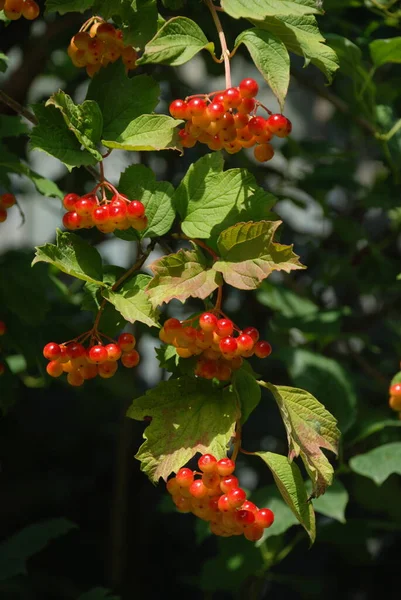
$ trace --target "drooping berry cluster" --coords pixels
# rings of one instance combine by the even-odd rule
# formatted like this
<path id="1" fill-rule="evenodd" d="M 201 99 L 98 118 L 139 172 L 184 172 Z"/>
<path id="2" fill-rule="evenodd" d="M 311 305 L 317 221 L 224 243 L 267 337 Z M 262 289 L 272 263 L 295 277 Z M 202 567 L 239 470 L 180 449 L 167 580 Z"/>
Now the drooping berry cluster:
<path id="1" fill-rule="evenodd" d="M 205 312 L 200 315 L 198 322 L 199 328 L 173 318 L 167 320 L 160 331 L 159 336 L 162 341 L 175 346 L 180 357 L 187 358 L 195 355 L 199 356 L 195 370 L 195 375 L 208 379 L 216 378 L 223 382 L 230 379 L 233 371 L 239 369 L 243 363 L 243 359 L 254 355 L 261 359 L 270 356 L 272 349 L 268 341 L 259 340 L 259 331 L 252 326 L 240 331 L 231 320 L 225 317 L 219 319 L 213 312 Z M 188 321 L 196 326 L 196 318 Z"/>
<path id="2" fill-rule="evenodd" d="M 98 376 L 106 379 L 112 377 L 118 369 L 118 359 L 127 368 L 132 368 L 138 365 L 140 358 L 139 353 L 135 350 L 136 340 L 132 334 L 122 332 L 117 341 L 104 345 L 100 343 L 89 345 L 86 349 L 83 344 L 76 341 L 65 344 L 59 344 L 52 342 L 47 343 L 43 350 L 44 357 L 50 361 L 46 368 L 48 374 L 52 377 L 58 377 L 67 372 L 67 382 L 73 386 L 81 386 L 85 380 L 92 379 Z"/>
<path id="3" fill-rule="evenodd" d="M 256 115 L 256 111 L 261 105 L 255 98 L 258 92 L 258 85 L 255 80 L 248 78 L 241 81 L 238 87 L 234 87 L 207 95 L 193 96 L 186 100 L 176 99 L 169 106 L 170 113 L 174 118 L 186 120 L 184 128 L 179 131 L 180 140 L 183 147 L 188 148 L 192 147 L 198 142 L 206 144 L 210 150 L 219 150 L 224 149 L 231 154 L 237 153 L 243 148 L 249 148 L 254 147 L 254 157 L 260 162 L 266 162 L 274 156 L 274 150 L 270 142 L 274 135 L 281 137 L 287 137 L 292 129 L 291 122 L 281 114 L 273 114 L 267 109 L 263 107 L 269 114 L 268 118 Z"/>
<path id="4" fill-rule="evenodd" d="M 63 224 L 66 229 L 73 230 L 96 227 L 104 233 L 109 233 L 115 230 L 125 230 L 131 228 L 141 231 L 146 229 L 148 220 L 145 214 L 145 208 L 141 201 L 135 200 L 130 201 L 127 197 L 119 193 L 114 189 L 114 194 L 110 201 L 105 195 L 99 200 L 96 191 L 97 185 L 95 190 L 83 196 L 74 193 L 70 193 L 65 196 L 63 200 L 63 205 L 68 212 L 63 215 Z"/>
<path id="5" fill-rule="evenodd" d="M 7 215 L 7 210 L 15 204 L 16 204 L 16 199 L 14 195 L 10 193 L 5 193 L 1 195 L 0 196 L 0 223 L 6 221 L 8 214 Z"/>
<path id="6" fill-rule="evenodd" d="M 12 20 L 18 20 L 21 16 L 28 20 L 32 20 L 36 19 L 39 15 L 40 9 L 37 3 L 33 0 L 0 0 L 0 10 L 4 10 L 4 13 L 7 19 Z"/>
<path id="7" fill-rule="evenodd" d="M 390 388 L 389 393 L 390 391 L 389 406 L 395 411 L 396 411 L 400 412 L 400 417 L 401 419 L 401 383 L 394 383 Z"/>
<path id="8" fill-rule="evenodd" d="M 274 520 L 274 514 L 270 509 L 266 508 L 259 509 L 255 504 L 247 500 L 245 491 L 240 487 L 237 477 L 233 475 L 235 468 L 235 464 L 229 457 L 218 460 L 211 454 L 205 454 L 200 457 L 198 464 L 201 474 L 186 468 L 181 468 L 176 476 L 167 481 L 167 488 L 178 510 L 183 513 L 191 512 L 198 517 L 210 523 L 210 531 L 216 535 L 227 537 L 243 534 L 249 541 L 256 541 L 262 537 L 264 529 L 270 527 Z"/>
<path id="9" fill-rule="evenodd" d="M 5 323 L 4 321 L 0 321 L 0 336 L 3 336 L 6 332 L 7 328 Z M 0 361 L 0 376 L 4 374 L 6 368 L 4 363 Z"/>
<path id="10" fill-rule="evenodd" d="M 136 68 L 137 53 L 131 45 L 124 45 L 122 31 L 116 28 L 110 23 L 101 21 L 93 23 L 88 31 L 79 31 L 71 40 L 68 50 L 68 54 L 76 67 L 86 67 L 87 74 L 91 78 L 102 66 L 105 67 L 109 64 L 113 63 L 121 57 L 127 71 Z"/>

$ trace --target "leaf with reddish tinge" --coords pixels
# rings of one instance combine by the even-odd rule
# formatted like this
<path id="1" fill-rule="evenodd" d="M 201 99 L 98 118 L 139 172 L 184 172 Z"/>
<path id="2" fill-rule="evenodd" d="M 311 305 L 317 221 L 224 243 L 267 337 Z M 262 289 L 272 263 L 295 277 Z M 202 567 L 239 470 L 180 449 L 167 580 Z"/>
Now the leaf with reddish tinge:
<path id="1" fill-rule="evenodd" d="M 171 254 L 163 257 L 153 262 L 149 267 L 155 275 L 148 285 L 147 290 L 151 303 L 155 306 L 171 300 L 175 298 L 183 302 L 190 297 L 203 299 L 210 295 L 222 282 L 221 275 L 210 268 L 210 264 L 202 253 L 197 247 L 191 250 L 184 249 L 175 254 Z"/>
<path id="2" fill-rule="evenodd" d="M 219 459 L 227 455 L 227 445 L 234 434 L 235 424 L 240 415 L 239 408 L 234 392 L 227 387 L 223 389 L 215 387 L 211 382 L 186 376 L 162 382 L 142 396 L 134 400 L 127 413 L 128 418 L 142 420 L 146 417 L 151 417 L 151 421 L 144 433 L 145 440 L 135 457 L 141 462 L 141 469 L 156 483 L 160 477 L 166 480 L 171 473 L 176 472 L 197 453 L 211 453 Z"/>
<path id="3" fill-rule="evenodd" d="M 214 263 L 213 269 L 222 273 L 225 281 L 234 287 L 241 289 L 254 289 L 275 270 L 283 270 L 288 273 L 293 270 L 306 268 L 299 261 L 299 257 L 294 253 L 291 246 L 279 244 L 273 241 L 274 233 L 282 221 L 262 221 L 252 222 L 239 223 L 223 231 L 220 235 L 218 241 L 218 248 L 221 259 Z"/>
<path id="4" fill-rule="evenodd" d="M 313 484 L 313 495 L 317 497 L 324 493 L 327 486 L 331 485 L 333 478 L 333 468 L 321 449 L 323 448 L 331 451 L 337 455 L 340 432 L 337 427 L 337 421 L 316 398 L 306 391 L 286 386 L 275 386 L 271 384 L 266 384 L 267 388 L 272 392 L 280 410 L 287 433 L 289 448 L 289 460 L 301 456 Z"/>

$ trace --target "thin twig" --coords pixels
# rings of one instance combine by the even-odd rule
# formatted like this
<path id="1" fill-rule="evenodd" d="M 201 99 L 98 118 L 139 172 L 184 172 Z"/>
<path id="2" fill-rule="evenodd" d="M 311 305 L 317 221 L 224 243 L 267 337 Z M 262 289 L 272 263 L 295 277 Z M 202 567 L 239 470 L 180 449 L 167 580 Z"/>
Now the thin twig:
<path id="1" fill-rule="evenodd" d="M 8 106 L 17 113 L 20 114 L 34 125 L 38 125 L 38 121 L 35 115 L 27 109 L 25 108 L 15 100 L 9 96 L 4 92 L 0 90 L 0 101 L 4 104 Z"/>
<path id="2" fill-rule="evenodd" d="M 216 10 L 216 6 L 213 4 L 212 0 L 205 0 L 206 4 L 208 7 L 211 13 L 218 32 L 220 42 L 222 51 L 222 55 L 224 62 L 225 69 L 226 89 L 231 88 L 231 82 L 230 59 L 230 53 L 227 47 L 227 44 L 224 32 L 218 15 Z"/>

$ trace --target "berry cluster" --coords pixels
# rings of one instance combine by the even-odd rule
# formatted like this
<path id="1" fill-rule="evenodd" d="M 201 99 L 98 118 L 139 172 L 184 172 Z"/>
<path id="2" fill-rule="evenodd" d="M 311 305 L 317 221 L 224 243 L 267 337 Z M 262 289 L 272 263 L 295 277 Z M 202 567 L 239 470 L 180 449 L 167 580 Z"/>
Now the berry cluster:
<path id="1" fill-rule="evenodd" d="M 254 157 L 260 162 L 265 162 L 271 159 L 274 154 L 273 146 L 269 143 L 273 136 L 286 137 L 290 134 L 292 127 L 291 122 L 284 116 L 280 114 L 273 114 L 267 109 L 263 107 L 269 114 L 268 118 L 256 115 L 257 108 L 262 106 L 255 98 L 258 92 L 258 85 L 255 80 L 248 78 L 241 81 L 238 87 L 234 87 L 207 95 L 190 97 L 187 101 L 179 99 L 175 100 L 170 104 L 169 111 L 174 118 L 186 120 L 184 128 L 179 131 L 181 143 L 184 148 L 193 147 L 198 141 L 207 145 L 211 151 L 224 149 L 231 154 L 237 153 L 243 148 L 249 148 L 254 147 Z"/>
<path id="2" fill-rule="evenodd" d="M 3 322 L 5 321 L 0 321 L 0 336 L 3 336 L 6 332 L 7 328 L 5 323 Z M 5 370 L 5 364 L 2 362 L 0 362 L 0 376 L 4 374 Z"/>
<path id="3" fill-rule="evenodd" d="M 15 204 L 16 204 L 16 199 L 14 195 L 10 193 L 5 193 L 1 195 L 0 196 L 0 223 L 6 221 L 8 215 L 7 214 L 7 210 Z"/>
<path id="4" fill-rule="evenodd" d="M 33 0 L 0 0 L 0 10 L 4 10 L 4 13 L 7 19 L 12 20 L 18 20 L 21 16 L 28 20 L 32 20 L 36 19 L 39 15 L 40 9 L 37 3 Z"/>
<path id="5" fill-rule="evenodd" d="M 145 214 L 145 208 L 141 201 L 135 200 L 130 201 L 127 197 L 119 193 L 113 188 L 114 194 L 110 201 L 104 194 L 100 201 L 96 193 L 97 185 L 95 190 L 83 196 L 74 193 L 70 193 L 65 196 L 63 200 L 63 206 L 68 212 L 63 215 L 63 224 L 66 229 L 73 230 L 96 227 L 104 233 L 109 233 L 115 230 L 123 230 L 133 228 L 139 231 L 146 229 L 147 225 L 147 218 Z M 107 188 L 111 185 L 107 183 Z"/>
<path id="6" fill-rule="evenodd" d="M 180 357 L 187 358 L 195 355 L 199 356 L 195 370 L 195 375 L 208 379 L 218 378 L 221 382 L 231 379 L 232 371 L 240 368 L 245 358 L 255 355 L 259 358 L 265 358 L 270 356 L 272 349 L 268 341 L 259 340 L 259 331 L 252 326 L 240 331 L 231 320 L 225 317 L 220 319 L 213 312 L 205 312 L 200 315 L 198 322 L 199 328 L 182 323 L 178 319 L 172 318 L 168 319 L 160 331 L 159 336 L 162 341 L 175 346 Z M 190 319 L 189 323 L 195 323 L 195 319 Z M 234 330 L 239 334 L 234 338 Z"/>
<path id="7" fill-rule="evenodd" d="M 133 47 L 124 44 L 122 31 L 116 28 L 110 23 L 102 21 L 93 23 L 88 31 L 81 30 L 72 38 L 67 52 L 73 63 L 77 67 L 86 67 L 87 74 L 91 78 L 102 66 L 104 67 L 116 61 L 121 57 L 127 71 L 136 68 L 137 53 Z"/>
<path id="8" fill-rule="evenodd" d="M 401 383 L 394 383 L 390 388 L 389 393 L 390 391 L 389 406 L 395 411 L 399 411 L 400 413 L 400 419 L 401 417 Z"/>
<path id="9" fill-rule="evenodd" d="M 216 535 L 227 537 L 243 534 L 249 541 L 257 541 L 262 537 L 264 529 L 270 527 L 274 520 L 274 514 L 270 509 L 266 508 L 259 509 L 255 504 L 247 500 L 245 491 L 239 487 L 239 481 L 233 474 L 236 465 L 229 457 L 218 460 L 211 454 L 203 454 L 197 463 L 201 473 L 195 472 L 188 468 L 180 468 L 176 476 L 167 481 L 167 488 L 178 510 L 183 513 L 191 512 L 203 520 L 210 522 L 210 531 Z M 197 474 L 200 478 L 194 478 Z"/>
<path id="10" fill-rule="evenodd" d="M 67 382 L 73 386 L 81 386 L 85 380 L 92 379 L 98 375 L 103 378 L 111 378 L 116 372 L 118 368 L 118 359 L 127 368 L 132 368 L 138 365 L 140 358 L 139 353 L 135 350 L 136 340 L 132 334 L 122 333 L 116 342 L 105 345 L 100 343 L 91 345 L 87 348 L 77 341 L 59 345 L 53 342 L 46 344 L 43 350 L 44 357 L 50 361 L 46 368 L 48 374 L 52 377 L 59 377 L 63 373 L 67 373 Z"/>

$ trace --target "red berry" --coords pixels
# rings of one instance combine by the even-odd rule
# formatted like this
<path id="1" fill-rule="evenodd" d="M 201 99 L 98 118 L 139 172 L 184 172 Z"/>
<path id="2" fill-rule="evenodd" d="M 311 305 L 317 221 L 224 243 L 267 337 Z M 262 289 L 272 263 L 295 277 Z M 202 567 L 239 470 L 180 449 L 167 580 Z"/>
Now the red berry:
<path id="1" fill-rule="evenodd" d="M 22 8 L 22 14 L 24 18 L 28 20 L 32 20 L 36 19 L 39 15 L 40 11 L 38 4 L 33 0 L 25 0 L 25 1 Z"/>
<path id="2" fill-rule="evenodd" d="M 179 99 L 177 99 L 170 103 L 169 110 L 171 116 L 177 119 L 182 119 L 184 120 L 188 118 L 188 107 L 187 103 L 183 100 Z"/>
<path id="3" fill-rule="evenodd" d="M 88 355 L 89 359 L 92 363 L 99 364 L 106 362 L 108 359 L 108 352 L 106 348 L 102 345 L 93 345 L 89 350 Z"/>
<path id="4" fill-rule="evenodd" d="M 168 480 L 166 484 L 166 488 L 169 493 L 173 495 L 179 493 L 179 485 L 175 477 L 172 477 L 172 478 Z"/>
<path id="5" fill-rule="evenodd" d="M 256 541 L 260 539 L 263 535 L 263 528 L 258 525 L 254 524 L 255 525 L 250 525 L 250 527 L 244 529 L 244 537 L 250 541 Z"/>
<path id="6" fill-rule="evenodd" d="M 63 217 L 62 221 L 65 228 L 71 230 L 75 230 L 81 228 L 83 223 L 83 217 L 81 217 L 78 213 L 74 211 L 75 212 L 68 212 L 63 215 Z"/>
<path id="7" fill-rule="evenodd" d="M 224 104 L 214 101 L 212 103 L 207 106 L 206 112 L 209 117 L 212 121 L 216 121 L 221 119 L 224 116 L 225 112 Z"/>
<path id="8" fill-rule="evenodd" d="M 204 483 L 207 488 L 213 491 L 213 495 L 221 493 L 220 492 L 219 486 L 220 482 L 220 477 L 217 472 L 213 472 L 209 473 L 203 473 L 202 478 L 203 483 Z"/>
<path id="9" fill-rule="evenodd" d="M 236 108 L 237 107 L 241 104 L 242 100 L 242 96 L 238 88 L 228 88 L 223 95 L 223 102 L 226 109 Z"/>
<path id="10" fill-rule="evenodd" d="M 259 509 L 255 516 L 255 524 L 256 524 L 264 528 L 268 528 L 269 527 L 273 524 L 274 520 L 274 514 L 270 509 L 266 508 Z"/>
<path id="11" fill-rule="evenodd" d="M 250 98 L 244 97 L 240 105 L 238 106 L 237 110 L 239 114 L 249 115 L 255 108 L 256 104 L 255 100 L 252 98 Z"/>
<path id="12" fill-rule="evenodd" d="M 253 327 L 246 327 L 242 332 L 242 334 L 247 335 L 249 335 L 252 339 L 255 344 L 259 339 L 259 333 L 257 329 Z"/>
<path id="13" fill-rule="evenodd" d="M 67 354 L 70 359 L 75 359 L 84 356 L 86 353 L 85 349 L 82 344 L 75 342 L 73 342 L 67 345 Z"/>
<path id="14" fill-rule="evenodd" d="M 205 473 L 213 473 L 216 471 L 217 465 L 217 460 L 213 455 L 209 454 L 204 454 L 199 458 L 198 462 L 198 466 L 201 471 Z"/>
<path id="15" fill-rule="evenodd" d="M 201 315 L 199 319 L 199 325 L 202 330 L 206 332 L 213 332 L 216 328 L 218 319 L 217 318 L 213 313 L 206 312 Z"/>
<path id="16" fill-rule="evenodd" d="M 272 348 L 269 342 L 265 341 L 262 340 L 257 342 L 254 347 L 254 352 L 257 357 L 262 359 L 267 357 L 271 354 L 272 350 Z"/>
<path id="17" fill-rule="evenodd" d="M 115 361 L 106 361 L 97 365 L 99 366 L 97 366 L 99 376 L 105 379 L 107 379 L 113 377 L 118 368 L 118 363 Z"/>
<path id="18" fill-rule="evenodd" d="M 84 379 L 82 375 L 77 371 L 73 371 L 68 373 L 67 377 L 67 381 L 71 386 L 78 387 L 84 384 Z"/>
<path id="19" fill-rule="evenodd" d="M 23 5 L 23 0 L 6 0 L 4 7 L 4 12 L 6 17 L 11 20 L 16 20 L 21 17 Z"/>
<path id="20" fill-rule="evenodd" d="M 63 372 L 63 368 L 62 364 L 61 364 L 55 360 L 52 360 L 47 364 L 46 369 L 47 373 L 52 377 L 59 377 Z"/>
<path id="21" fill-rule="evenodd" d="M 231 336 L 233 332 L 233 322 L 229 319 L 224 318 L 218 320 L 216 326 L 216 332 L 218 336 L 223 337 Z"/>
<path id="22" fill-rule="evenodd" d="M 200 98 L 193 98 L 188 101 L 187 107 L 189 115 L 193 117 L 194 116 L 199 116 L 203 115 L 207 107 L 206 101 Z"/>
<path id="23" fill-rule="evenodd" d="M 14 194 L 10 193 L 5 193 L 0 196 L 0 207 L 6 209 L 7 209 L 15 205 L 16 201 Z"/>
<path id="24" fill-rule="evenodd" d="M 145 208 L 142 202 L 141 202 L 137 200 L 132 200 L 127 206 L 127 212 L 128 218 L 133 219 L 138 219 L 144 215 L 145 213 Z"/>
<path id="25" fill-rule="evenodd" d="M 390 388 L 390 395 L 396 397 L 401 396 L 401 383 L 395 383 L 397 384 L 393 384 Z"/>
<path id="26" fill-rule="evenodd" d="M 228 495 L 226 494 L 222 494 L 218 500 L 218 510 L 222 512 L 229 512 L 233 510 L 232 506 L 229 502 Z"/>
<path id="27" fill-rule="evenodd" d="M 183 147 L 187 148 L 191 148 L 195 145 L 197 140 L 188 133 L 183 129 L 182 129 L 178 132 L 180 139 L 180 141 Z"/>
<path id="28" fill-rule="evenodd" d="M 191 484 L 189 488 L 189 491 L 192 496 L 196 498 L 202 498 L 208 495 L 208 489 L 205 485 L 201 478 L 197 480 L 194 480 Z"/>
<path id="29" fill-rule="evenodd" d="M 100 23 L 96 30 L 96 36 L 101 40 L 105 41 L 114 40 L 116 37 L 116 31 L 114 26 L 110 23 L 109 23 L 103 22 L 105 23 Z"/>
<path id="30" fill-rule="evenodd" d="M 258 507 L 252 502 L 248 500 L 246 500 L 240 508 L 242 509 L 240 510 L 246 510 L 251 512 L 255 514 L 258 512 Z"/>
<path id="31" fill-rule="evenodd" d="M 291 133 L 292 129 L 292 122 L 283 115 L 279 114 L 274 114 L 269 116 L 266 123 L 267 127 L 271 132 L 277 136 L 282 138 L 287 137 Z"/>
<path id="32" fill-rule="evenodd" d="M 92 215 L 93 211 L 97 206 L 97 202 L 95 196 L 91 196 L 87 197 L 83 197 L 79 199 L 75 202 L 75 210 L 78 215 L 86 217 Z"/>
<path id="33" fill-rule="evenodd" d="M 80 198 L 81 197 L 77 194 L 73 193 L 70 193 L 65 195 L 63 201 L 63 205 L 66 210 L 71 212 L 75 210 L 75 204 Z"/>
<path id="34" fill-rule="evenodd" d="M 121 333 L 118 339 L 118 344 L 123 352 L 128 352 L 134 348 L 136 344 L 136 341 L 135 336 L 129 333 Z"/>
<path id="35" fill-rule="evenodd" d="M 236 339 L 230 336 L 226 337 L 225 337 L 220 340 L 219 345 L 220 351 L 224 354 L 231 355 L 235 354 L 235 353 L 237 349 L 237 343 Z"/>
<path id="36" fill-rule="evenodd" d="M 222 458 L 217 462 L 216 469 L 218 474 L 222 476 L 225 476 L 230 475 L 234 472 L 235 468 L 235 463 L 229 458 Z"/>
<path id="37" fill-rule="evenodd" d="M 2 321 L 0 321 L 0 336 L 4 335 L 5 334 L 7 329 L 6 324 Z"/>
<path id="38" fill-rule="evenodd" d="M 176 480 L 180 487 L 184 487 L 189 488 L 192 483 L 194 479 L 194 475 L 192 470 L 184 467 L 179 469 L 176 475 Z"/>
<path id="39" fill-rule="evenodd" d="M 246 495 L 245 491 L 241 488 L 234 488 L 229 491 L 227 495 L 228 495 L 228 500 L 230 504 L 233 508 L 240 508 L 246 499 Z"/>
<path id="40" fill-rule="evenodd" d="M 241 509 L 236 512 L 236 522 L 241 525 L 245 527 L 252 525 L 255 521 L 255 514 L 252 512 L 247 510 Z"/>
<path id="41" fill-rule="evenodd" d="M 251 336 L 247 334 L 242 333 L 236 338 L 238 349 L 239 355 L 243 352 L 247 352 L 253 349 L 254 343 L 254 342 Z"/>
<path id="42" fill-rule="evenodd" d="M 223 477 L 220 482 L 220 487 L 222 492 L 226 494 L 231 490 L 237 488 L 238 488 L 239 484 L 238 478 L 236 476 L 232 475 L 228 475 Z"/>
<path id="43" fill-rule="evenodd" d="M 216 362 L 213 360 L 201 360 L 198 364 L 197 369 L 197 373 L 199 376 L 210 380 L 216 377 L 218 370 Z"/>
<path id="44" fill-rule="evenodd" d="M 127 352 L 124 352 L 121 357 L 121 362 L 125 368 L 132 368 L 138 365 L 140 361 L 140 357 L 139 353 L 135 350 L 134 349 Z"/>
<path id="45" fill-rule="evenodd" d="M 262 134 L 266 128 L 266 121 L 263 117 L 259 116 L 254 116 L 249 120 L 248 125 L 248 129 L 251 134 L 257 136 Z"/>
<path id="46" fill-rule="evenodd" d="M 110 221 L 116 225 L 120 225 L 121 224 L 125 221 L 127 214 L 127 208 L 125 203 L 122 205 L 116 205 L 112 202 L 109 206 L 109 217 Z"/>
<path id="47" fill-rule="evenodd" d="M 247 79 L 242 80 L 239 85 L 239 89 L 240 93 L 243 98 L 252 98 L 256 96 L 259 90 L 258 84 L 257 83 L 254 79 L 250 78 L 245 78 Z"/>
<path id="48" fill-rule="evenodd" d="M 43 354 L 46 359 L 54 361 L 61 357 L 61 350 L 59 344 L 53 342 L 49 342 L 51 343 L 46 344 L 43 350 Z"/>
<path id="49" fill-rule="evenodd" d="M 265 144 L 260 144 L 255 147 L 254 150 L 254 155 L 257 161 L 262 162 L 266 162 L 272 158 L 273 158 L 274 154 L 274 150 L 273 146 L 269 143 L 263 143 Z"/>
<path id="50" fill-rule="evenodd" d="M 117 361 L 121 357 L 122 351 L 119 345 L 114 343 L 110 343 L 105 346 L 106 352 L 107 350 L 108 360 L 111 361 Z"/>
<path id="51" fill-rule="evenodd" d="M 109 209 L 108 205 L 100 205 L 102 206 L 97 206 L 92 212 L 92 219 L 95 224 L 102 224 L 106 223 L 109 219 L 110 216 Z"/>

